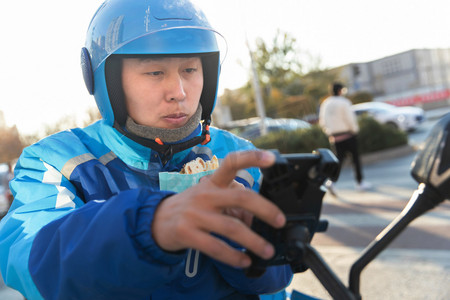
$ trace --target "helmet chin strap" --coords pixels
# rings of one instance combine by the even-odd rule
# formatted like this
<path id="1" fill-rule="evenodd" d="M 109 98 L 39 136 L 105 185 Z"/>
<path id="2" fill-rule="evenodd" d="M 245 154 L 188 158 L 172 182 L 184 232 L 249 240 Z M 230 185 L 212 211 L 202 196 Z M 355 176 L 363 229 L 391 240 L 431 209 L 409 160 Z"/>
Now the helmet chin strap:
<path id="1" fill-rule="evenodd" d="M 201 120 L 202 108 L 200 104 L 199 105 L 196 112 L 190 119 L 187 124 L 180 128 L 176 129 L 164 129 L 145 126 L 137 124 L 129 117 L 128 117 L 124 128 L 116 123 L 114 126 L 117 130 L 129 138 L 144 146 L 148 147 L 159 153 L 163 164 L 165 164 L 172 158 L 173 154 L 180 152 L 199 144 L 207 144 L 210 140 L 210 132 L 209 134 L 210 119 L 204 120 L 202 123 L 202 132 L 200 136 L 196 136 L 183 142 L 177 143 L 176 142 L 184 139 L 192 133 L 198 126 Z"/>

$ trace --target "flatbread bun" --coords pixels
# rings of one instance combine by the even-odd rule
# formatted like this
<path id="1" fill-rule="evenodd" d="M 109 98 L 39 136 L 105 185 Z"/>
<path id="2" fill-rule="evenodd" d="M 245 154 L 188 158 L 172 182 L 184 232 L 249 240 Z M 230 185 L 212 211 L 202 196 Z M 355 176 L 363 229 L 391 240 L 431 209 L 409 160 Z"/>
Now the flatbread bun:
<path id="1" fill-rule="evenodd" d="M 184 165 L 180 172 L 182 174 L 194 174 L 206 171 L 213 170 L 217 169 L 219 166 L 219 162 L 216 156 L 214 155 L 211 160 L 205 162 L 202 158 L 198 157 L 196 159 L 189 162 Z"/>
<path id="2" fill-rule="evenodd" d="M 219 163 L 218 159 L 215 155 L 210 159 L 212 160 L 206 161 L 206 167 L 207 167 L 206 171 L 213 170 L 217 169 L 219 167 Z"/>

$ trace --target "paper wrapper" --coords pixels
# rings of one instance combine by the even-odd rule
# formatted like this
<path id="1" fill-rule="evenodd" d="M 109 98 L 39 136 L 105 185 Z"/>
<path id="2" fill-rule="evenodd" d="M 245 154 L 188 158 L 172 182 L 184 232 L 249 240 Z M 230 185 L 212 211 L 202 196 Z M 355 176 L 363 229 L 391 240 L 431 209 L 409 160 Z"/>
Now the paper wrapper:
<path id="1" fill-rule="evenodd" d="M 159 173 L 160 190 L 171 191 L 179 193 L 196 184 L 197 184 L 202 177 L 213 173 L 216 170 L 209 170 L 211 171 L 206 171 L 194 174 L 181 174 L 177 172 L 163 172 Z"/>

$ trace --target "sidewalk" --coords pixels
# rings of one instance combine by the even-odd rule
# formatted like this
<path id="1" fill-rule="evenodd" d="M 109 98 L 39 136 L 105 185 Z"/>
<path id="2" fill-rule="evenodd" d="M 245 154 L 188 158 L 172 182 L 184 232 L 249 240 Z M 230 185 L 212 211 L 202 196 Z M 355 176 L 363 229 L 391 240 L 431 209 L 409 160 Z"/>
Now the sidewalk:
<path id="1" fill-rule="evenodd" d="M 377 259 L 370 263 L 361 274 L 360 290 L 363 300 L 376 300 L 380 299 L 389 300 L 405 299 L 412 300 L 420 300 L 424 299 L 443 300 L 450 299 L 450 252 L 446 250 L 410 250 L 388 249 L 381 253 Z M 359 255 L 363 248 L 327 247 L 317 247 L 318 251 L 336 274 L 347 287 L 350 268 Z M 294 289 L 300 292 L 322 299 L 331 299 L 330 295 L 315 277 L 311 270 L 296 274 L 287 290 L 290 292 Z"/>
<path id="2" fill-rule="evenodd" d="M 327 232 L 315 234 L 312 244 L 347 287 L 351 265 L 357 260 L 362 250 L 402 211 L 418 184 L 409 174 L 410 164 L 415 155 L 415 147 L 410 145 L 376 153 L 377 163 L 370 163 L 371 157 L 366 155 L 365 176 L 375 186 L 372 190 L 362 193 L 354 190 L 353 168 L 343 168 L 336 186 L 337 198 L 326 193 L 321 218 L 330 222 Z M 422 299 L 445 300 L 450 299 L 450 242 L 450 204 L 447 200 L 440 206 L 413 221 L 403 233 L 364 269 L 361 275 L 361 293 L 364 300 L 391 299 Z M 287 291 L 296 290 L 323 299 L 332 299 L 310 270 L 296 275 Z M 440 117 L 435 112 L 434 119 Z"/>
<path id="3" fill-rule="evenodd" d="M 375 258 L 361 273 L 360 290 L 363 300 L 396 299 L 420 300 L 424 299 L 443 300 L 450 299 L 450 257 L 448 233 L 450 229 L 450 207 L 447 203 L 416 220 L 390 245 Z M 312 244 L 344 284 L 348 286 L 350 268 L 359 257 L 364 249 L 399 213 L 404 206 L 412 191 L 408 186 L 408 181 L 404 184 L 399 184 L 390 181 L 383 186 L 380 184 L 376 189 L 363 193 L 354 191 L 348 183 L 340 182 L 338 198 L 325 194 L 322 219 L 329 221 L 329 229 L 323 233 L 316 233 L 313 240 Z M 294 278 L 287 290 L 291 293 L 292 289 L 321 299 L 332 300 L 330 295 L 310 270 L 303 273 L 295 274 Z M 344 174 L 343 180 L 348 181 L 352 179 L 349 174 Z M 344 172 L 349 173 L 349 169 Z"/>
<path id="4" fill-rule="evenodd" d="M 425 115 L 427 120 L 432 120 L 437 119 L 448 113 L 450 113 L 450 107 L 444 107 L 442 108 L 430 110 L 425 111 Z"/>

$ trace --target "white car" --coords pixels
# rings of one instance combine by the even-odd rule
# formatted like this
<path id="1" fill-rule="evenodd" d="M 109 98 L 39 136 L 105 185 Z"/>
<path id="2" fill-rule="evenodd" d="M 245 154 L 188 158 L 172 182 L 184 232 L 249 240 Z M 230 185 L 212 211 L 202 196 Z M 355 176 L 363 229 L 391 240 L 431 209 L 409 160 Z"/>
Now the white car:
<path id="1" fill-rule="evenodd" d="M 387 124 L 404 131 L 413 131 L 419 127 L 425 120 L 424 110 L 422 108 L 410 106 L 405 106 L 399 107 L 389 104 L 381 102 L 365 102 L 367 103 L 354 104 L 352 107 L 357 116 L 367 114 L 372 117 L 380 123 Z"/>

